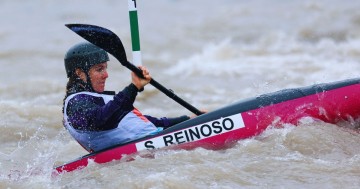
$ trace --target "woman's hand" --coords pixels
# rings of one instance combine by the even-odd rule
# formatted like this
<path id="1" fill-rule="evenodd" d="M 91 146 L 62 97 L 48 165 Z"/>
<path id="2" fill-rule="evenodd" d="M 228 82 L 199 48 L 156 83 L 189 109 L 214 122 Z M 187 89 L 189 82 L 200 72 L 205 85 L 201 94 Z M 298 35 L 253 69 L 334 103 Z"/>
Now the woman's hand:
<path id="1" fill-rule="evenodd" d="M 139 66 L 139 69 L 142 70 L 142 75 L 143 73 L 144 78 L 141 78 L 137 76 L 134 72 L 131 73 L 132 79 L 132 83 L 137 87 L 139 91 L 143 90 L 144 86 L 148 84 L 151 80 L 151 77 L 149 72 L 146 67 L 142 66 Z"/>

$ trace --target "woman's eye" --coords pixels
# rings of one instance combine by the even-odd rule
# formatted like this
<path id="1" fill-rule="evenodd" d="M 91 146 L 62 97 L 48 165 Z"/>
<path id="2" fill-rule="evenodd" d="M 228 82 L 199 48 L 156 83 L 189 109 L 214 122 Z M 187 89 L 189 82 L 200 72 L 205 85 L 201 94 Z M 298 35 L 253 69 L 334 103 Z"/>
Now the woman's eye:
<path id="1" fill-rule="evenodd" d="M 103 72 L 107 69 L 105 68 L 98 68 L 97 71 L 99 72 Z"/>

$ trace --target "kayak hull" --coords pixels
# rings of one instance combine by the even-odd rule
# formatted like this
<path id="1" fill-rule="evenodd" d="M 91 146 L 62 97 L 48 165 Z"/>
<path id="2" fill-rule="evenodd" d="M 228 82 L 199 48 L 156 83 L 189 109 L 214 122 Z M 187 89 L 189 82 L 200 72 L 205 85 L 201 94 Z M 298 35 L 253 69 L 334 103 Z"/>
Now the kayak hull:
<path id="1" fill-rule="evenodd" d="M 66 164 L 54 168 L 54 174 L 59 174 L 85 168 L 91 160 L 99 164 L 122 159 L 127 155 L 135 154 L 144 150 L 149 150 L 162 148 L 181 149 L 192 149 L 197 147 L 201 147 L 209 149 L 219 149 L 227 147 L 239 140 L 255 136 L 261 133 L 269 126 L 280 126 L 287 123 L 296 125 L 301 117 L 309 117 L 330 123 L 336 123 L 340 121 L 351 121 L 360 117 L 360 78 L 356 78 L 337 82 L 313 85 L 308 87 L 281 90 L 277 92 L 261 95 L 257 97 L 244 100 L 197 117 L 169 128 L 158 134 L 133 141 L 126 144 L 117 145 L 107 149 L 89 154 Z"/>

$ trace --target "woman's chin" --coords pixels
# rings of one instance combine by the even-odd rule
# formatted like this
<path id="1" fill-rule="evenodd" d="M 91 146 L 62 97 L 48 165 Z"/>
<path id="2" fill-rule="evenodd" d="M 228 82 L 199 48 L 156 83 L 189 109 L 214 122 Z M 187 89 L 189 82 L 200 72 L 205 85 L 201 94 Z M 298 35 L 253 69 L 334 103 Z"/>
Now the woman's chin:
<path id="1" fill-rule="evenodd" d="M 99 88 L 94 88 L 94 91 L 100 93 L 104 92 L 104 87 L 97 87 Z"/>

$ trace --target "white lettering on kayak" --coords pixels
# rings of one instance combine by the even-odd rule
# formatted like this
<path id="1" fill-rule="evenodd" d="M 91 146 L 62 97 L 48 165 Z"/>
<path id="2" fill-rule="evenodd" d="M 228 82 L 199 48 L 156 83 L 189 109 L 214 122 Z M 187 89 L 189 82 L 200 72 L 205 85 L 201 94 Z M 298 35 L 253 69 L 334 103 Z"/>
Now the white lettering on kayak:
<path id="1" fill-rule="evenodd" d="M 238 129 L 245 127 L 241 114 L 237 114 L 231 116 L 222 118 L 191 127 L 181 130 L 170 133 L 143 141 L 136 143 L 136 147 L 138 151 L 146 149 L 154 149 L 176 144 L 191 142 L 211 137 L 217 135 L 225 133 Z"/>

